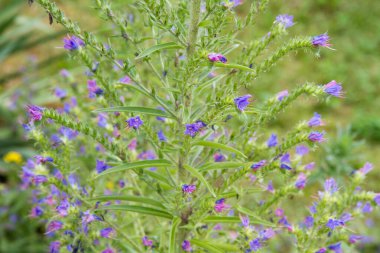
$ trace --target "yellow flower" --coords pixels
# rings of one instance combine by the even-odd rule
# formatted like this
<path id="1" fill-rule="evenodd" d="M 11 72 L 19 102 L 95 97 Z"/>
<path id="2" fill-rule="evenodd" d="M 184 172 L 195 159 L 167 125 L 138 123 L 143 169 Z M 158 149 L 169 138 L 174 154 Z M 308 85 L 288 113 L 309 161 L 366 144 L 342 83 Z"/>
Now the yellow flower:
<path id="1" fill-rule="evenodd" d="M 113 189 L 114 191 L 114 186 L 115 186 L 113 182 L 111 181 L 107 181 L 106 184 L 106 188 L 112 191 Z"/>
<path id="2" fill-rule="evenodd" d="M 23 160 L 22 155 L 20 153 L 13 151 L 9 151 L 11 152 L 6 153 L 3 157 L 4 162 L 9 163 L 11 163 L 22 164 Z"/>

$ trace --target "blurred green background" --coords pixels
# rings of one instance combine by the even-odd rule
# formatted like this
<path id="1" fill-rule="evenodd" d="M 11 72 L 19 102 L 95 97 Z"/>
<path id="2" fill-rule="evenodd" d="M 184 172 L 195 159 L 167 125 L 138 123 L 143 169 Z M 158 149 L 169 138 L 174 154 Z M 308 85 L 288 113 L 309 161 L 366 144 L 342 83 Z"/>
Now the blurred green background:
<path id="1" fill-rule="evenodd" d="M 295 0 L 287 1 L 273 0 L 267 12 L 259 16 L 257 26 L 241 35 L 244 40 L 253 40 L 265 35 L 277 15 L 286 13 L 293 15 L 296 25 L 290 29 L 287 39 L 299 35 L 316 35 L 326 32 L 330 35 L 334 50 L 323 49 L 316 55 L 302 52 L 292 53 L 281 61 L 268 73 L 262 75 L 251 89 L 252 94 L 264 98 L 307 81 L 324 84 L 332 80 L 342 81 L 346 94 L 345 99 L 341 100 L 333 99 L 325 105 L 311 100 L 301 99 L 289 110 L 272 123 L 274 130 L 289 129 L 300 120 L 310 118 L 314 111 L 319 112 L 325 121 L 328 140 L 319 151 L 312 154 L 313 158 L 317 163 L 317 173 L 312 179 L 317 181 L 327 176 L 345 177 L 354 169 L 361 167 L 367 160 L 373 163 L 375 168 L 371 173 L 367 184 L 367 188 L 380 193 L 380 155 L 380 108 L 380 23 L 378 17 L 380 10 L 380 1 L 366 0 L 358 1 L 336 0 Z M 51 94 L 57 83 L 57 73 L 64 68 L 75 71 L 85 70 L 69 60 L 62 48 L 62 39 L 65 33 L 58 24 L 49 25 L 48 15 L 36 3 L 29 7 L 26 0 L 1 0 L 0 5 L 0 187 L 2 194 L 0 202 L 0 252 L 44 252 L 45 241 L 40 224 L 27 218 L 30 207 L 28 199 L 29 193 L 18 189 L 18 175 L 20 167 L 17 160 L 11 161 L 9 151 L 18 151 L 24 161 L 34 154 L 33 145 L 23 138 L 21 124 L 24 114 L 24 105 L 32 102 L 38 104 L 52 104 L 56 102 Z M 88 30 L 98 34 L 110 28 L 110 24 L 102 25 L 90 0 L 77 1 L 73 0 L 57 1 L 66 14 Z M 380 252 L 376 250 L 380 241 L 380 229 L 368 225 L 367 234 L 375 238 L 374 242 L 366 252 Z M 249 1 L 235 10 L 242 15 L 247 11 L 246 7 Z M 119 6 L 128 1 L 116 0 L 111 2 Z M 285 41 L 281 40 L 270 47 L 275 47 Z M 374 213 L 374 218 L 379 220 L 379 215 Z"/>

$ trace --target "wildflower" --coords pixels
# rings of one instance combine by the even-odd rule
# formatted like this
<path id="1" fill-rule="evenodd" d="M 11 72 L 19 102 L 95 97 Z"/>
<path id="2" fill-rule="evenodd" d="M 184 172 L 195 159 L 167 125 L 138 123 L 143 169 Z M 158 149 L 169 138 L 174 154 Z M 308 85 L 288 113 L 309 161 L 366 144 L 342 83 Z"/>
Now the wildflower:
<path id="1" fill-rule="evenodd" d="M 196 190 L 196 186 L 194 185 L 190 185 L 184 184 L 182 187 L 182 192 L 185 193 L 191 194 L 192 193 Z"/>
<path id="2" fill-rule="evenodd" d="M 83 230 L 87 235 L 88 231 L 88 224 L 89 224 L 96 220 L 101 221 L 101 218 L 95 215 L 90 213 L 90 211 L 86 211 L 82 213 L 82 228 Z"/>
<path id="3" fill-rule="evenodd" d="M 20 153 L 13 151 L 9 151 L 11 152 L 6 153 L 3 158 L 3 161 L 7 163 L 12 163 L 21 164 L 23 161 L 22 155 Z"/>
<path id="4" fill-rule="evenodd" d="M 35 160 L 36 158 L 36 163 L 39 164 L 45 164 L 47 162 L 52 162 L 54 161 L 53 158 L 49 157 L 45 157 L 38 155 L 34 156 Z"/>
<path id="5" fill-rule="evenodd" d="M 365 202 L 367 203 L 363 206 L 362 211 L 364 213 L 369 213 L 373 211 L 373 209 L 370 203 L 369 202 Z"/>
<path id="6" fill-rule="evenodd" d="M 110 166 L 105 162 L 100 160 L 96 160 L 96 170 L 98 174 L 99 174 L 104 171 L 112 167 Z"/>
<path id="7" fill-rule="evenodd" d="M 307 147 L 303 145 L 300 145 L 296 147 L 296 154 L 300 156 L 304 156 L 304 155 L 308 154 L 309 150 L 308 147 Z"/>
<path id="8" fill-rule="evenodd" d="M 309 134 L 308 139 L 313 142 L 320 142 L 318 143 L 325 141 L 324 137 L 324 133 L 322 132 L 314 131 Z"/>
<path id="9" fill-rule="evenodd" d="M 338 219 L 329 219 L 327 223 L 326 222 L 326 226 L 330 229 L 333 230 L 338 227 L 343 226 L 345 223 L 342 221 Z"/>
<path id="10" fill-rule="evenodd" d="M 79 132 L 75 130 L 65 127 L 61 127 L 59 130 L 59 132 L 62 136 L 68 140 L 72 140 L 76 138 L 78 136 Z"/>
<path id="11" fill-rule="evenodd" d="M 74 35 L 72 36 L 68 36 L 63 40 L 64 44 L 64 48 L 67 50 L 72 51 L 79 49 L 79 48 L 84 46 L 85 44 L 82 39 L 79 38 Z"/>
<path id="12" fill-rule="evenodd" d="M 262 160 L 258 162 L 251 165 L 251 170 L 252 168 L 255 172 L 256 171 L 264 166 L 265 166 L 266 162 L 266 160 Z"/>
<path id="13" fill-rule="evenodd" d="M 64 217 L 68 215 L 68 210 L 70 206 L 70 204 L 68 200 L 67 199 L 63 199 L 60 204 L 56 207 L 56 210 L 61 217 Z"/>
<path id="14" fill-rule="evenodd" d="M 358 170 L 358 174 L 359 173 L 364 176 L 365 175 L 370 172 L 373 168 L 373 165 L 371 163 L 367 162 L 363 167 Z"/>
<path id="15" fill-rule="evenodd" d="M 167 139 L 162 130 L 159 130 L 157 133 L 158 139 L 162 142 L 166 142 L 167 140 Z"/>
<path id="16" fill-rule="evenodd" d="M 244 111 L 247 106 L 252 102 L 251 99 L 252 95 L 248 94 L 240 97 L 235 98 L 234 101 L 234 102 L 236 106 L 240 111 Z"/>
<path id="17" fill-rule="evenodd" d="M 248 216 L 245 216 L 239 215 L 241 222 L 244 227 L 249 227 L 249 225 L 250 221 Z"/>
<path id="18" fill-rule="evenodd" d="M 315 162 L 311 162 L 311 163 L 306 164 L 304 168 L 306 170 L 313 170 L 315 166 Z"/>
<path id="19" fill-rule="evenodd" d="M 225 63 L 227 62 L 227 58 L 224 55 L 216 53 L 212 53 L 208 54 L 208 59 L 212 62 L 220 62 Z"/>
<path id="20" fill-rule="evenodd" d="M 183 250 L 187 252 L 191 252 L 192 250 L 192 248 L 190 242 L 191 241 L 185 240 L 181 243 L 183 244 L 181 245 Z"/>
<path id="21" fill-rule="evenodd" d="M 290 154 L 289 153 L 285 153 L 281 158 L 280 162 L 283 163 L 291 163 L 290 158 Z"/>
<path id="22" fill-rule="evenodd" d="M 332 194 L 338 191 L 338 187 L 334 179 L 335 178 L 330 178 L 325 181 L 324 188 L 325 192 L 330 193 L 328 194 Z"/>
<path id="23" fill-rule="evenodd" d="M 313 227 L 314 223 L 314 218 L 311 216 L 307 216 L 306 218 L 305 216 L 304 224 L 306 228 L 311 229 L 309 228 Z"/>
<path id="24" fill-rule="evenodd" d="M 128 149 L 131 150 L 135 150 L 137 146 L 137 139 L 135 138 L 134 137 L 128 145 Z"/>
<path id="25" fill-rule="evenodd" d="M 97 118 L 97 125 L 100 127 L 105 128 L 107 125 L 107 119 L 105 114 L 101 113 L 100 113 Z"/>
<path id="26" fill-rule="evenodd" d="M 131 78 L 129 76 L 125 76 L 120 79 L 119 80 L 120 83 L 126 84 L 130 84 L 131 82 Z"/>
<path id="27" fill-rule="evenodd" d="M 270 149 L 270 147 L 274 147 L 277 146 L 278 142 L 277 139 L 277 135 L 273 134 L 272 134 L 268 140 L 267 143 L 267 145 Z"/>
<path id="28" fill-rule="evenodd" d="M 35 218 L 41 216 L 44 212 L 42 208 L 43 207 L 41 207 L 37 205 L 37 206 L 32 207 L 30 215 L 30 217 Z"/>
<path id="29" fill-rule="evenodd" d="M 259 233 L 262 240 L 266 241 L 275 236 L 275 231 L 274 233 L 273 229 L 269 228 L 267 229 L 261 230 Z"/>
<path id="30" fill-rule="evenodd" d="M 267 191 L 271 192 L 269 193 L 274 193 L 274 189 L 272 180 L 271 179 L 268 183 L 267 187 Z"/>
<path id="31" fill-rule="evenodd" d="M 336 253 L 341 253 L 343 252 L 341 248 L 341 243 L 339 242 L 335 244 L 333 244 L 328 246 L 328 249 L 334 251 Z"/>
<path id="32" fill-rule="evenodd" d="M 287 98 L 289 94 L 288 90 L 282 90 L 284 91 L 280 91 L 279 94 L 278 92 L 276 96 L 278 101 L 282 101 L 286 96 Z"/>
<path id="33" fill-rule="evenodd" d="M 306 175 L 304 173 L 300 173 L 295 183 L 295 187 L 298 189 L 304 189 L 304 188 L 306 184 Z"/>
<path id="34" fill-rule="evenodd" d="M 213 157 L 214 157 L 214 161 L 217 162 L 222 162 L 226 160 L 225 156 L 223 154 L 219 153 L 215 153 Z"/>
<path id="35" fill-rule="evenodd" d="M 113 228 L 109 227 L 107 228 L 101 229 L 100 232 L 100 236 L 104 238 L 110 238 L 114 236 L 115 234 L 115 230 Z"/>
<path id="36" fill-rule="evenodd" d="M 204 124 L 200 124 L 196 122 L 197 123 L 190 124 L 186 124 L 186 129 L 184 133 L 184 134 L 188 135 L 192 137 L 196 137 L 194 136 L 202 129 L 203 125 Z"/>
<path id="37" fill-rule="evenodd" d="M 54 220 L 50 222 L 47 227 L 47 231 L 46 234 L 48 234 L 52 232 L 54 232 L 63 228 L 63 224 L 62 222 L 57 220 Z"/>
<path id="38" fill-rule="evenodd" d="M 65 90 L 58 87 L 57 87 L 54 92 L 55 96 L 61 99 L 65 98 L 67 96 L 67 92 Z"/>
<path id="39" fill-rule="evenodd" d="M 261 249 L 262 245 L 260 242 L 260 239 L 258 238 L 255 239 L 249 242 L 250 249 L 254 251 L 255 252 Z"/>
<path id="40" fill-rule="evenodd" d="M 216 201 L 214 206 L 214 210 L 218 213 L 222 212 L 227 209 L 231 207 L 230 206 L 226 204 L 225 205 L 225 200 L 226 199 L 222 198 Z"/>
<path id="41" fill-rule="evenodd" d="M 318 126 L 322 126 L 323 124 L 322 120 L 321 119 L 321 115 L 315 112 L 314 111 L 314 115 L 308 122 L 308 126 L 311 127 Z"/>
<path id="42" fill-rule="evenodd" d="M 283 169 L 288 170 L 292 170 L 292 169 L 289 165 L 285 163 L 281 163 L 280 168 Z"/>
<path id="43" fill-rule="evenodd" d="M 165 122 L 166 119 L 163 117 L 157 116 L 156 119 L 160 121 Z M 164 108 L 159 106 L 159 107 L 156 108 L 158 109 L 165 112 L 165 109 Z"/>
<path id="44" fill-rule="evenodd" d="M 28 105 L 27 108 L 28 114 L 32 121 L 40 121 L 42 118 L 43 112 L 43 108 L 40 107 L 35 105 Z"/>
<path id="45" fill-rule="evenodd" d="M 148 239 L 147 235 L 146 237 L 145 235 L 142 239 L 143 245 L 147 247 L 152 247 L 153 243 L 153 241 Z"/>
<path id="46" fill-rule="evenodd" d="M 280 217 L 284 216 L 284 210 L 280 208 L 277 208 L 275 211 L 275 215 L 278 217 Z"/>
<path id="47" fill-rule="evenodd" d="M 275 22 L 284 26 L 284 28 L 288 28 L 294 25 L 293 18 L 293 16 L 291 15 L 285 14 L 281 14 L 283 15 L 278 15 Z"/>
<path id="48" fill-rule="evenodd" d="M 115 251 L 111 248 L 107 247 L 104 251 L 101 252 L 103 253 L 115 253 Z"/>
<path id="49" fill-rule="evenodd" d="M 35 185 L 39 185 L 43 183 L 47 182 L 47 177 L 44 175 L 35 175 L 34 177 L 33 175 L 32 181 Z"/>
<path id="50" fill-rule="evenodd" d="M 98 87 L 96 81 L 94 80 L 88 80 L 87 85 L 89 94 L 89 98 L 94 98 L 98 96 L 103 94 L 105 92 L 100 88 Z"/>
<path id="51" fill-rule="evenodd" d="M 379 206 L 380 206 L 380 194 L 377 194 L 374 198 L 375 203 Z"/>
<path id="52" fill-rule="evenodd" d="M 137 158 L 141 160 L 152 160 L 156 158 L 156 156 L 154 152 L 150 150 L 146 150 L 148 151 L 144 151 L 139 154 Z"/>
<path id="53" fill-rule="evenodd" d="M 58 241 L 54 241 L 50 243 L 49 249 L 49 253 L 59 253 L 60 251 L 61 243 Z"/>
<path id="54" fill-rule="evenodd" d="M 332 80 L 332 81 L 324 85 L 323 88 L 324 92 L 332 96 L 339 97 L 339 98 L 343 97 L 344 92 L 343 91 L 342 85 L 334 80 Z"/>
<path id="55" fill-rule="evenodd" d="M 349 239 L 349 243 L 353 244 L 357 242 L 362 240 L 364 237 L 365 236 L 357 235 L 350 235 Z"/>
<path id="56" fill-rule="evenodd" d="M 137 117 L 128 118 L 130 119 L 126 120 L 127 123 L 129 128 L 134 128 L 135 130 L 139 128 L 142 124 L 143 126 L 143 122 L 139 116 L 135 116 Z"/>
<path id="57" fill-rule="evenodd" d="M 325 33 L 313 37 L 312 39 L 312 43 L 314 47 L 326 47 L 328 48 L 332 45 L 330 44 L 329 43 L 329 39 L 330 39 L 327 33 Z"/>
<path id="58" fill-rule="evenodd" d="M 326 248 L 322 248 L 317 251 L 314 253 L 323 253 L 327 252 L 327 249 Z"/>

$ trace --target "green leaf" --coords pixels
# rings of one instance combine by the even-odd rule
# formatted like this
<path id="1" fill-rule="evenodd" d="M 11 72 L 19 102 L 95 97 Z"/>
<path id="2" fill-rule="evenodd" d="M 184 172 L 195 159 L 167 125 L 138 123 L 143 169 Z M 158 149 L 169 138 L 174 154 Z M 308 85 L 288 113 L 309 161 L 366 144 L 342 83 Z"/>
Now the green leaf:
<path id="1" fill-rule="evenodd" d="M 214 63 L 215 68 L 216 67 L 227 68 L 237 69 L 250 72 L 255 72 L 254 70 L 246 66 L 241 65 L 237 64 L 226 64 L 218 62 Z"/>
<path id="2" fill-rule="evenodd" d="M 96 176 L 95 179 L 96 179 L 103 176 L 114 173 L 121 172 L 128 170 L 135 169 L 143 168 L 158 167 L 164 167 L 171 166 L 171 162 L 167 160 L 163 159 L 159 159 L 155 160 L 146 160 L 129 163 L 119 165 L 106 170 Z"/>
<path id="3" fill-rule="evenodd" d="M 215 253 L 224 253 L 224 251 L 220 249 L 219 249 L 209 242 L 207 241 L 202 241 L 197 239 L 193 239 L 189 241 L 195 245 L 207 250 L 208 252 Z"/>
<path id="4" fill-rule="evenodd" d="M 229 216 L 209 216 L 202 220 L 202 222 L 207 223 L 240 223 L 241 221 L 239 217 Z"/>
<path id="5" fill-rule="evenodd" d="M 144 171 L 144 173 L 155 179 L 161 183 L 164 189 L 172 189 L 173 187 L 173 186 L 168 179 L 164 176 L 160 174 L 153 171 L 148 170 Z"/>
<path id="6" fill-rule="evenodd" d="M 245 158 L 247 157 L 240 151 L 227 145 L 214 142 L 208 141 L 195 141 L 197 142 L 193 143 L 193 146 L 204 146 L 213 148 L 218 149 L 226 150 L 227 151 L 232 152 L 241 156 Z"/>
<path id="7" fill-rule="evenodd" d="M 94 112 L 129 112 L 145 114 L 163 117 L 169 118 L 173 117 L 172 116 L 161 110 L 157 109 L 144 107 L 124 106 L 120 106 L 118 107 L 102 108 L 94 110 Z"/>
<path id="8" fill-rule="evenodd" d="M 91 201 L 99 201 L 104 202 L 102 201 L 120 200 L 143 203 L 154 206 L 160 208 L 165 208 L 165 206 L 159 201 L 152 199 L 144 197 L 139 196 L 125 195 L 105 195 L 101 196 L 97 196 L 89 199 Z"/>
<path id="9" fill-rule="evenodd" d="M 215 198 L 216 196 L 216 195 L 214 191 L 205 178 L 195 169 L 187 165 L 184 165 L 184 168 L 188 171 L 195 177 L 199 179 L 206 187 Z"/>
<path id="10" fill-rule="evenodd" d="M 173 42 L 168 42 L 170 43 L 165 43 L 156 45 L 149 48 L 140 53 L 135 59 L 136 60 L 143 58 L 155 52 L 167 49 L 178 49 L 183 48 L 183 47 Z"/>
<path id="11" fill-rule="evenodd" d="M 232 162 L 216 162 L 214 163 L 208 163 L 204 165 L 199 168 L 199 171 L 204 172 L 202 171 L 207 171 L 221 169 L 237 168 L 238 167 L 246 166 L 250 165 L 250 163 Z"/>
<path id="12" fill-rule="evenodd" d="M 181 221 L 182 220 L 178 217 L 175 217 L 172 222 L 172 225 L 170 233 L 169 244 L 169 253 L 175 253 L 176 251 L 176 240 L 177 230 L 179 225 Z"/>
<path id="13" fill-rule="evenodd" d="M 110 205 L 108 206 L 103 206 L 98 208 L 97 210 L 104 210 L 121 211 L 134 212 L 149 215 L 161 217 L 169 219 L 172 219 L 173 217 L 172 215 L 164 210 L 153 208 L 140 206 L 128 205 Z"/>
<path id="14" fill-rule="evenodd" d="M 276 225 L 259 217 L 259 216 L 250 210 L 242 207 L 238 205 L 235 206 L 235 207 L 238 211 L 247 215 L 250 217 L 250 223 L 255 224 L 259 224 L 264 226 L 275 227 Z"/>

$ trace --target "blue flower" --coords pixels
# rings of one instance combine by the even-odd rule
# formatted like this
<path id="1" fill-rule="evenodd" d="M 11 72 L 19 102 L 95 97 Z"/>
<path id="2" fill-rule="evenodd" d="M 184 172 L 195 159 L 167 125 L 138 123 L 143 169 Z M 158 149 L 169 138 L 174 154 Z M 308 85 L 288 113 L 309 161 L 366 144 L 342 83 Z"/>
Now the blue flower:
<path id="1" fill-rule="evenodd" d="M 321 119 L 321 115 L 315 112 L 314 111 L 314 115 L 308 122 L 308 126 L 311 127 L 318 126 L 322 126 L 323 124 L 322 120 Z"/>
<path id="2" fill-rule="evenodd" d="M 40 107 L 35 105 L 28 105 L 27 108 L 28 113 L 32 121 L 40 121 L 42 118 L 43 112 L 43 108 Z"/>
<path id="3" fill-rule="evenodd" d="M 277 135 L 273 134 L 272 134 L 268 140 L 267 142 L 267 146 L 269 147 L 273 147 L 277 146 L 278 142 L 277 139 Z"/>
<path id="4" fill-rule="evenodd" d="M 63 40 L 64 44 L 64 48 L 70 51 L 73 51 L 79 49 L 79 48 L 84 46 L 85 44 L 82 39 L 79 38 L 74 35 L 72 36 L 68 36 Z"/>
<path id="5" fill-rule="evenodd" d="M 266 161 L 267 160 L 262 160 L 258 162 L 251 165 L 251 169 L 253 169 L 255 171 L 263 167 L 264 165 L 265 167 Z"/>
<path id="6" fill-rule="evenodd" d="M 158 139 L 162 142 L 166 142 L 167 140 L 167 139 L 162 130 L 159 130 L 157 133 Z"/>
<path id="7" fill-rule="evenodd" d="M 191 252 L 192 250 L 192 248 L 190 242 L 191 241 L 185 240 L 183 241 L 181 246 L 183 250 L 187 252 Z"/>
<path id="8" fill-rule="evenodd" d="M 96 170 L 98 174 L 99 174 L 104 171 L 112 167 L 110 166 L 105 162 L 100 160 L 96 160 Z"/>
<path id="9" fill-rule="evenodd" d="M 288 28 L 294 25 L 293 18 L 293 16 L 291 15 L 285 14 L 281 14 L 283 15 L 278 15 L 276 18 L 276 23 L 283 25 L 286 28 Z"/>
<path id="10" fill-rule="evenodd" d="M 254 251 L 255 252 L 261 249 L 262 247 L 262 245 L 259 238 L 257 238 L 249 242 L 250 249 Z"/>
<path id="11" fill-rule="evenodd" d="M 128 127 L 136 129 L 138 129 L 142 124 L 143 126 L 143 122 L 139 116 L 135 116 L 137 117 L 133 117 L 127 120 L 126 121 L 128 125 Z"/>
<path id="12" fill-rule="evenodd" d="M 245 109 L 251 102 L 250 100 L 251 100 L 252 95 L 248 94 L 243 96 L 242 96 L 234 99 L 234 102 L 236 106 L 240 111 L 244 111 Z"/>
<path id="13" fill-rule="evenodd" d="M 344 94 L 343 90 L 342 85 L 338 83 L 334 80 L 332 80 L 332 81 L 323 86 L 324 92 L 330 95 L 337 97 L 343 97 Z"/>
<path id="14" fill-rule="evenodd" d="M 314 47 L 329 47 L 332 45 L 330 44 L 329 43 L 329 39 L 330 39 L 328 35 L 326 34 L 328 33 L 326 33 L 316 36 L 315 35 L 312 39 L 312 43 Z"/>
<path id="15" fill-rule="evenodd" d="M 325 141 L 324 137 L 324 133 L 316 131 L 314 131 L 310 133 L 308 137 L 309 140 L 313 142 L 321 142 Z"/>

